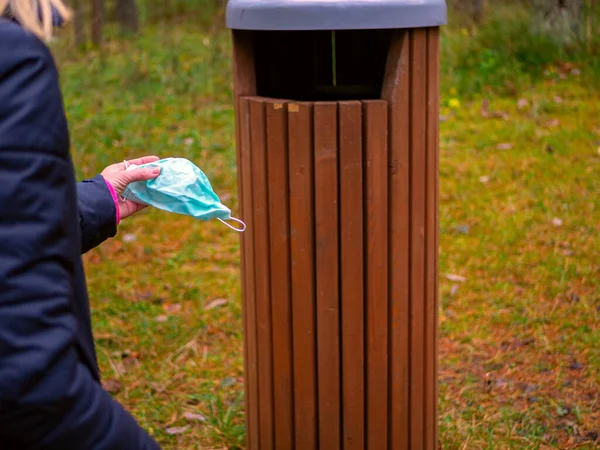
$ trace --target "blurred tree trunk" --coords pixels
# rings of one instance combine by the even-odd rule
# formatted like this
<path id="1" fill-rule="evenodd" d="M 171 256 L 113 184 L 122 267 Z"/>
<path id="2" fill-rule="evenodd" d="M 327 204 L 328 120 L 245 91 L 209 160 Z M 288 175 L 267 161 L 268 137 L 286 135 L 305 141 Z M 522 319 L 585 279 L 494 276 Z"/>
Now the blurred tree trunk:
<path id="1" fill-rule="evenodd" d="M 554 35 L 560 40 L 564 42 L 569 42 L 580 38 L 583 28 L 583 0 L 533 0 L 533 9 L 534 13 L 533 22 L 534 29 L 539 32 L 542 32 Z"/>
<path id="2" fill-rule="evenodd" d="M 82 4 L 81 0 L 73 0 L 72 4 L 74 12 L 73 24 L 74 28 L 74 37 L 76 46 L 80 47 L 84 45 L 86 41 L 85 28 L 85 21 Z"/>
<path id="3" fill-rule="evenodd" d="M 135 33 L 139 30 L 139 15 L 136 0 L 116 0 L 115 9 L 117 21 L 120 25 L 122 30 Z"/>
<path id="4" fill-rule="evenodd" d="M 100 46 L 102 43 L 103 28 L 105 20 L 105 9 L 104 0 L 92 0 L 92 40 L 96 46 Z"/>
<path id="5" fill-rule="evenodd" d="M 453 0 L 449 2 L 451 7 L 464 14 L 471 20 L 475 23 L 478 24 L 482 22 L 484 18 L 488 3 L 488 0 Z"/>

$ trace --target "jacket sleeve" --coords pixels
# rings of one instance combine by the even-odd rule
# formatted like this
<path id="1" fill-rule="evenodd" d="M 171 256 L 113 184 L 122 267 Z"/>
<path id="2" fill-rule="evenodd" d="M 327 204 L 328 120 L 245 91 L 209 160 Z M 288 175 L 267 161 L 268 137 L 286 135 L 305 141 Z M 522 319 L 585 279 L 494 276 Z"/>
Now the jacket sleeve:
<path id="1" fill-rule="evenodd" d="M 0 442 L 15 444 L 14 448 L 37 450 L 159 450 L 159 446 L 111 396 L 105 392 L 79 357 L 75 342 L 77 322 L 72 311 L 74 276 L 79 246 L 68 231 L 73 229 L 74 212 L 69 209 L 69 189 L 74 187 L 73 172 L 68 156 L 56 151 L 51 144 L 48 148 L 11 147 L 5 139 L 0 148 Z M 45 112 L 60 100 L 53 60 L 42 45 L 32 44 L 27 50 L 27 57 L 13 56 L 14 64 L 0 68 L 0 84 L 14 87 L 10 99 L 4 97 L 0 88 L 0 104 L 12 105 L 5 116 L 0 115 L 0 131 L 18 133 L 24 130 L 24 120 L 40 136 L 37 142 L 53 142 L 52 120 Z M 23 55 L 20 50 L 13 55 Z"/>
<path id="2" fill-rule="evenodd" d="M 110 237 L 116 236 L 117 216 L 115 202 L 104 179 L 101 175 L 95 176 L 97 177 L 77 183 L 77 200 L 79 212 L 79 219 L 81 231 L 81 252 L 83 254 L 96 247 Z"/>

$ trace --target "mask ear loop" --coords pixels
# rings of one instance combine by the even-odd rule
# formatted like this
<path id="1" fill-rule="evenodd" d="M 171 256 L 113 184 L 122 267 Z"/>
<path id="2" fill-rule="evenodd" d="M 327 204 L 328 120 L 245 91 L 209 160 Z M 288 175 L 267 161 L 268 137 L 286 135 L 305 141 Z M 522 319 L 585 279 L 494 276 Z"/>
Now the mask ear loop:
<path id="1" fill-rule="evenodd" d="M 246 225 L 242 220 L 232 217 L 226 220 L 230 220 L 242 225 L 242 228 L 237 228 L 229 224 L 229 223 L 222 219 L 218 218 L 218 220 L 231 229 L 235 231 L 240 233 L 245 231 L 246 229 Z"/>

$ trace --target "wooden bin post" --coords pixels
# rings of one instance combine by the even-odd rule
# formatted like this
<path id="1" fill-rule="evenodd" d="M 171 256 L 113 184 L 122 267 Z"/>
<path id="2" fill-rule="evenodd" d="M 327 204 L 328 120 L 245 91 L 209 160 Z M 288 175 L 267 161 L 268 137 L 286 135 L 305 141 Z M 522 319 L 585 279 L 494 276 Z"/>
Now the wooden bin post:
<path id="1" fill-rule="evenodd" d="M 340 1 L 272 0 L 229 0 L 226 23 L 233 30 L 234 80 L 238 182 L 242 216 L 249 228 L 242 236 L 242 264 L 247 442 L 248 450 L 436 450 L 437 442 L 438 185 L 439 28 L 446 20 L 445 0 L 370 0 Z"/>

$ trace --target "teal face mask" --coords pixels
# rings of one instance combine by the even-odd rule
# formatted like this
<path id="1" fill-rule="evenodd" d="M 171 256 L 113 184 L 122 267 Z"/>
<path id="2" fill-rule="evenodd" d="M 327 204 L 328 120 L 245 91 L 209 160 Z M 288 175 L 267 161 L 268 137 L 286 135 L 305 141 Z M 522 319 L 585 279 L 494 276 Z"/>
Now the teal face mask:
<path id="1" fill-rule="evenodd" d="M 190 161 L 182 158 L 168 158 L 138 166 L 132 164 L 127 169 L 160 167 L 162 173 L 156 178 L 151 180 L 134 182 L 130 184 L 122 194 L 126 199 L 142 204 L 149 205 L 170 212 L 191 216 L 197 219 L 204 220 L 217 219 L 235 231 L 243 232 L 246 226 L 241 220 L 231 217 L 231 210 L 222 204 L 219 198 L 214 192 L 208 179 L 204 173 Z M 242 225 L 241 229 L 236 228 L 225 222 L 227 220 L 234 221 Z"/>

